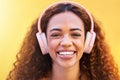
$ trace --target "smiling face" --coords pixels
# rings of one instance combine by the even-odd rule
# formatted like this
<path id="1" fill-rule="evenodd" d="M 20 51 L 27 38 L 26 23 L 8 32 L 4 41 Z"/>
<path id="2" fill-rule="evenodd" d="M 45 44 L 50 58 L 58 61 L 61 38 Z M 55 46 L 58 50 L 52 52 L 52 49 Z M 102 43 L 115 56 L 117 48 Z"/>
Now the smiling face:
<path id="1" fill-rule="evenodd" d="M 82 21 L 78 16 L 71 12 L 67 11 L 68 12 L 63 12 L 55 15 L 51 18 L 48 24 L 47 31 L 47 35 L 48 47 L 49 53 L 52 59 L 53 63 L 53 65 L 55 65 L 63 67 L 68 67 L 76 65 L 76 64 L 79 65 L 79 61 L 81 58 L 83 54 L 84 48 L 84 26 Z"/>

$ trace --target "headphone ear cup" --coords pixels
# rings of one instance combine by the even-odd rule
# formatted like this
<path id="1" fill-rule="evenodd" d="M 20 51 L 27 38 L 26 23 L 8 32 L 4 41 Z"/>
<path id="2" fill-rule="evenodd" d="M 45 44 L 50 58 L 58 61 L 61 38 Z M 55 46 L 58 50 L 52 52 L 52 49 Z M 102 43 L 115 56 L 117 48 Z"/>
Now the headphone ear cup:
<path id="1" fill-rule="evenodd" d="M 94 32 L 87 32 L 85 44 L 84 52 L 89 54 L 91 51 L 93 47 L 95 41 L 96 33 Z"/>
<path id="2" fill-rule="evenodd" d="M 36 32 L 36 36 L 41 50 L 43 55 L 48 54 L 48 52 L 47 42 L 46 38 L 45 33 L 41 33 L 40 35 L 39 31 L 37 34 Z"/>

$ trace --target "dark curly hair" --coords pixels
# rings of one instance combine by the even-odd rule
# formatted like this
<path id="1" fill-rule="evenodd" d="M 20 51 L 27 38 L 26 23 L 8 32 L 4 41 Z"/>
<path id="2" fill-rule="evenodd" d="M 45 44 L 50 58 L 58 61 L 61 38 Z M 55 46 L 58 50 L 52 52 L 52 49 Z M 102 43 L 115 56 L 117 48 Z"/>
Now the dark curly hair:
<path id="1" fill-rule="evenodd" d="M 41 80 L 46 77 L 49 77 L 50 72 L 51 74 L 52 66 L 52 61 L 50 56 L 48 55 L 50 54 L 42 55 L 38 42 L 36 38 L 36 34 L 38 31 L 37 27 L 38 19 L 36 19 L 34 23 L 32 25 L 25 38 L 20 50 L 17 55 L 17 59 L 15 63 L 14 64 L 14 69 L 11 71 L 10 72 L 8 77 L 7 80 Z M 97 22 L 94 18 L 94 30 L 96 33 L 96 39 L 92 50 L 90 54 L 83 54 L 82 58 L 80 60 L 80 70 L 84 71 L 90 79 L 88 80 L 120 80 L 118 69 L 114 61 L 110 52 L 108 44 L 106 44 L 105 39 L 104 33 L 101 29 L 100 24 L 99 26 Z M 88 15 L 85 11 L 85 10 L 78 7 L 69 3 L 68 4 L 64 4 L 63 3 L 59 4 L 46 10 L 46 11 L 42 17 L 41 19 L 41 23 L 40 23 L 42 31 L 46 33 L 47 26 L 50 19 L 50 18 L 56 14 L 58 14 L 66 11 L 70 11 L 74 13 L 82 19 L 85 26 L 85 33 L 90 30 L 90 23 L 91 25 L 90 19 Z"/>

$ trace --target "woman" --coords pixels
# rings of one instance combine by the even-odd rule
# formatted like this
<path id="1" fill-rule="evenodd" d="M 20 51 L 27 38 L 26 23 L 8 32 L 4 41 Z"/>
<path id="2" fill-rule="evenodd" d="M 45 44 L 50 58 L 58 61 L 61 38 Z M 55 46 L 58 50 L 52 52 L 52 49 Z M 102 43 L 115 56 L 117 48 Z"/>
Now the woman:
<path id="1" fill-rule="evenodd" d="M 65 1 L 66 2 L 60 2 L 52 4 L 51 6 L 46 9 L 40 17 L 35 22 L 31 27 L 25 38 L 22 46 L 17 56 L 17 60 L 14 65 L 15 66 L 13 70 L 10 73 L 7 79 L 8 80 L 120 80 L 118 73 L 118 69 L 116 67 L 112 57 L 109 51 L 109 47 L 108 46 L 105 42 L 104 34 L 101 29 L 101 28 L 96 21 L 92 17 L 88 11 L 82 6 L 78 4 L 73 2 L 69 2 Z M 37 34 L 37 39 L 36 37 Z"/>

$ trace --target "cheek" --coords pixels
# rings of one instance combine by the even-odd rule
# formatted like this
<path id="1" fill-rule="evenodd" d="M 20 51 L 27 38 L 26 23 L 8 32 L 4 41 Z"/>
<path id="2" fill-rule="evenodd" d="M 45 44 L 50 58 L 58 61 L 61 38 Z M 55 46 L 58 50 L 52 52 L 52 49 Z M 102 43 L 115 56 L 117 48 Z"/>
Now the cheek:
<path id="1" fill-rule="evenodd" d="M 58 40 L 54 40 L 48 39 L 48 47 L 49 53 L 54 53 L 52 52 L 56 51 L 57 47 L 59 43 Z"/>
<path id="2" fill-rule="evenodd" d="M 84 50 L 84 41 L 79 41 L 81 40 L 77 41 L 76 42 L 76 46 L 78 54 L 77 55 L 77 59 L 80 60 L 83 54 Z"/>
<path id="3" fill-rule="evenodd" d="M 84 43 L 80 41 L 76 41 L 76 44 L 77 46 L 80 50 L 84 48 Z"/>
<path id="4" fill-rule="evenodd" d="M 81 40 L 76 40 L 75 43 L 78 51 L 81 53 L 84 51 L 84 39 L 79 39 Z"/>

